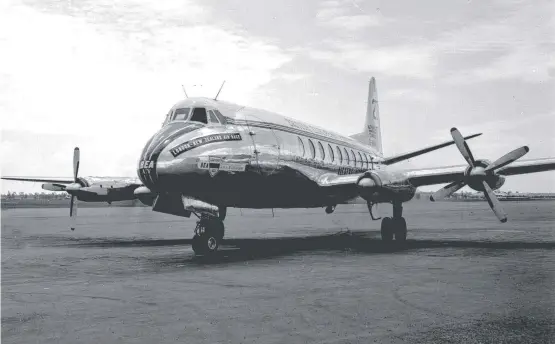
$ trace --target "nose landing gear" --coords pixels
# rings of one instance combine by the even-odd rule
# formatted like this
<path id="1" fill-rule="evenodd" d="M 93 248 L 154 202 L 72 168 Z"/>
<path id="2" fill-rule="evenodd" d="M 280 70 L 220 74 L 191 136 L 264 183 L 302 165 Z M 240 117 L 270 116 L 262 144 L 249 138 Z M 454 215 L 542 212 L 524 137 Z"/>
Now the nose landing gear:
<path id="1" fill-rule="evenodd" d="M 192 248 L 196 256 L 197 255 L 204 255 L 204 256 L 212 254 L 216 252 L 222 241 L 224 236 L 224 224 L 219 218 L 211 217 L 202 217 L 197 223 L 195 230 L 195 234 L 192 241 Z"/>

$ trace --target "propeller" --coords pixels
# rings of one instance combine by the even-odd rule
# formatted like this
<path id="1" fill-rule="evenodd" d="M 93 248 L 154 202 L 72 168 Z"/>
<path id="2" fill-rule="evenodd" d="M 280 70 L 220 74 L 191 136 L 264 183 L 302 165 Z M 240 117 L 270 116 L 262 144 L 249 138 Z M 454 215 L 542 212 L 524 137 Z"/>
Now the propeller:
<path id="1" fill-rule="evenodd" d="M 78 210 L 76 195 L 75 197 L 75 192 L 81 188 L 81 184 L 79 182 L 78 175 L 80 160 L 80 151 L 78 147 L 75 147 L 74 151 L 73 160 L 73 169 L 74 183 L 67 186 L 66 189 L 71 196 L 70 203 L 70 209 L 71 231 L 75 230 L 76 224 L 77 208 Z"/>
<path id="2" fill-rule="evenodd" d="M 507 221 L 507 215 L 503 209 L 500 202 L 495 195 L 487 181 L 489 179 L 495 175 L 495 171 L 515 161 L 528 153 L 529 149 L 527 146 L 520 147 L 504 155 L 493 162 L 486 165 L 475 160 L 464 138 L 457 128 L 451 128 L 451 135 L 459 151 L 470 167 L 467 171 L 465 180 L 453 182 L 437 191 L 430 196 L 430 200 L 434 201 L 448 197 L 469 183 L 472 188 L 485 192 L 483 193 L 489 205 L 499 220 L 503 223 Z"/>

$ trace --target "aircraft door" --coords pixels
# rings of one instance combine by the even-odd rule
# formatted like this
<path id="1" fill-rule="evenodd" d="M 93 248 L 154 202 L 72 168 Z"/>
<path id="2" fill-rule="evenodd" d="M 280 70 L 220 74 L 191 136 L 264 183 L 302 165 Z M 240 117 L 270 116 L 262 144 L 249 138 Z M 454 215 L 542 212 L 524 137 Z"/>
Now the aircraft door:
<path id="1" fill-rule="evenodd" d="M 268 176 L 274 174 L 278 168 L 281 149 L 281 145 L 278 136 L 269 123 L 258 116 L 251 111 L 247 110 L 241 112 L 247 125 L 248 133 L 252 140 L 253 144 L 253 154 L 252 165 L 256 166 L 260 174 L 264 176 Z"/>

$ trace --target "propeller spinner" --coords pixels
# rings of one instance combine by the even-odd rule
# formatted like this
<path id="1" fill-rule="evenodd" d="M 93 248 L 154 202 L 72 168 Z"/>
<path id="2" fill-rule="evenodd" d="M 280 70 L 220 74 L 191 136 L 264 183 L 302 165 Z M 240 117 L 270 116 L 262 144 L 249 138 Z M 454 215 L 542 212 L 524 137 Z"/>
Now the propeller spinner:
<path id="1" fill-rule="evenodd" d="M 466 142 L 460 132 L 455 128 L 451 128 L 451 134 L 456 145 L 462 155 L 469 165 L 469 169 L 467 171 L 465 180 L 454 182 L 437 191 L 429 197 L 433 201 L 448 197 L 469 183 L 474 190 L 482 191 L 489 205 L 499 220 L 503 223 L 507 221 L 507 215 L 504 211 L 499 201 L 493 192 L 487 180 L 495 180 L 495 170 L 505 166 L 515 161 L 528 153 L 529 149 L 527 146 L 520 147 L 504 155 L 495 161 L 484 166 L 475 160 Z"/>

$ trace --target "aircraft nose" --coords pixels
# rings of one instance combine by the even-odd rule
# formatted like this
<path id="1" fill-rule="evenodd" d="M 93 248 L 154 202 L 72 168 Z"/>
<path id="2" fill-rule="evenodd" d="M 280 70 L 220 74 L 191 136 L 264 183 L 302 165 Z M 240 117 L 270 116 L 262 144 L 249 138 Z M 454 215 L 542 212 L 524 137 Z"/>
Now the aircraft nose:
<path id="1" fill-rule="evenodd" d="M 175 122 L 167 125 L 151 137 L 145 146 L 140 156 L 138 168 L 138 175 L 143 184 L 151 190 L 155 190 L 158 177 L 157 162 L 161 152 L 173 141 L 185 134 L 203 127 L 202 123 L 192 122 Z"/>

